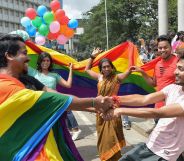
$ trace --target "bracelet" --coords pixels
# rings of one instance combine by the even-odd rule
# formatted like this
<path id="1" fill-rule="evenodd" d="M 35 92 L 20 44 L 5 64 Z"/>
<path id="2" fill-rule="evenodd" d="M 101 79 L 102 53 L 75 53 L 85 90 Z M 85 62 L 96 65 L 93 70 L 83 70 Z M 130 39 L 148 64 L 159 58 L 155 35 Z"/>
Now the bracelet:
<path id="1" fill-rule="evenodd" d="M 95 100 L 96 99 L 92 98 L 92 107 L 95 107 Z"/>
<path id="2" fill-rule="evenodd" d="M 112 100 L 113 100 L 116 105 L 117 103 L 117 106 L 120 106 L 121 102 L 120 103 L 120 98 L 117 96 L 112 96 Z"/>
<path id="3" fill-rule="evenodd" d="M 95 59 L 96 57 L 92 55 L 90 55 L 91 60 L 92 59 Z"/>

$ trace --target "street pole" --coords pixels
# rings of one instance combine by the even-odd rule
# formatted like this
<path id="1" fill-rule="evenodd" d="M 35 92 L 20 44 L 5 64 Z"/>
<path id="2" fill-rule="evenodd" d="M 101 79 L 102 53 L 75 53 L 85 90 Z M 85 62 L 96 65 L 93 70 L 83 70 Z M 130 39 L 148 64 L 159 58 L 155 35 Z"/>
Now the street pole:
<path id="1" fill-rule="evenodd" d="M 109 47 L 109 39 L 108 36 L 109 38 L 108 33 L 108 25 L 107 12 L 107 5 L 106 0 L 105 1 L 105 10 L 106 24 L 106 47 L 108 51 Z"/>

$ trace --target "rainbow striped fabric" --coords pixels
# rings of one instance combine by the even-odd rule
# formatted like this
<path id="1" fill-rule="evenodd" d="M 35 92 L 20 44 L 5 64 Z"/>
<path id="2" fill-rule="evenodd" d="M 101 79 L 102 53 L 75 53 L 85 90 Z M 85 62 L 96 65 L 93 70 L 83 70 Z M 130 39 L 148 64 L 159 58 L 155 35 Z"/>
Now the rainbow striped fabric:
<path id="1" fill-rule="evenodd" d="M 50 93 L 25 89 L 24 85 L 16 79 L 12 77 L 5 75 L 0 74 L 0 119 L 1 123 L 0 130 L 0 160 L 3 161 L 52 161 L 77 161 L 75 160 L 83 161 L 79 154 L 74 152 L 72 148 L 72 144 L 68 143 L 63 129 L 61 121 L 63 120 L 61 117 L 68 107 L 72 101 L 72 97 L 54 93 Z"/>
<path id="2" fill-rule="evenodd" d="M 46 48 L 42 46 L 37 46 L 28 40 L 26 43 L 27 45 L 28 53 L 31 59 L 30 64 L 32 67 L 36 67 L 36 63 L 38 54 L 44 51 L 50 53 L 54 61 L 54 68 L 63 78 L 67 79 L 68 75 L 68 69 L 69 63 L 73 63 L 74 67 L 73 82 L 71 89 L 67 89 L 59 87 L 58 88 L 59 91 L 69 94 L 72 94 L 81 97 L 87 97 L 96 96 L 97 92 L 96 84 L 97 84 L 96 80 L 93 80 L 84 70 L 88 60 L 84 60 L 79 62 L 74 59 L 68 55 L 65 55 L 51 49 Z M 111 60 L 115 66 L 118 72 L 124 72 L 129 66 L 134 65 L 142 67 L 151 77 L 153 75 L 154 67 L 156 63 L 160 60 L 160 57 L 148 63 L 143 65 L 140 59 L 136 46 L 130 42 L 125 42 L 99 55 L 94 61 L 92 70 L 99 72 L 98 65 L 99 61 L 103 58 L 107 58 Z M 155 91 L 155 89 L 147 84 L 143 78 L 139 73 L 132 73 L 127 79 L 122 82 L 119 92 L 119 95 L 136 94 L 147 94 Z"/>

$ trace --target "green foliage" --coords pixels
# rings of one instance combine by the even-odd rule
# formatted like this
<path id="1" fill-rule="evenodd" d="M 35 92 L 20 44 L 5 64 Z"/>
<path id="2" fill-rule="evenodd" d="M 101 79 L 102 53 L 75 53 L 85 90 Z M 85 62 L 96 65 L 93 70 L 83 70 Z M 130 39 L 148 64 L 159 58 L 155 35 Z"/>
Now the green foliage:
<path id="1" fill-rule="evenodd" d="M 118 44 L 127 40 L 133 41 L 135 44 L 139 38 L 143 38 L 146 40 L 155 39 L 158 34 L 158 0 L 106 0 L 107 4 L 108 24 L 109 44 L 109 48 L 113 47 Z M 80 50 L 85 52 L 89 54 L 89 49 L 92 49 L 94 47 L 100 47 L 105 50 L 106 46 L 106 37 L 105 14 L 105 1 L 101 0 L 99 4 L 86 13 L 88 18 L 83 21 L 84 30 L 85 32 L 80 40 Z M 176 4 L 177 4 L 176 0 L 169 0 L 169 22 L 170 30 L 175 30 L 176 25 Z"/>

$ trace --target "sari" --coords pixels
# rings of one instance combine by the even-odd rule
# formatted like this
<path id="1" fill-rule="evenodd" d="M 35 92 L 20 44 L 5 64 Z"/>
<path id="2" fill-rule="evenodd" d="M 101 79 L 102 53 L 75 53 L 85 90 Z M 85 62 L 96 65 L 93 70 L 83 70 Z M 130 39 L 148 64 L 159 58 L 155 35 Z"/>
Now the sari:
<path id="1" fill-rule="evenodd" d="M 99 152 L 100 158 L 103 161 L 117 161 L 121 156 L 121 150 L 124 145 L 125 147 L 125 141 L 123 133 L 122 122 L 121 117 L 119 117 L 113 120 L 109 121 L 104 121 L 103 118 L 101 118 L 99 114 L 97 114 L 96 121 L 96 125 L 98 138 L 97 147 Z M 102 80 L 98 82 L 98 95 L 106 96 L 110 96 L 117 95 L 120 85 L 119 80 L 118 82 L 117 75 L 115 74 L 113 74 L 107 78 L 103 78 Z"/>
<path id="2" fill-rule="evenodd" d="M 80 156 L 76 157 L 73 150 L 71 146 L 68 145 L 68 140 L 63 132 L 62 128 L 61 117 L 71 103 L 72 101 L 72 97 L 59 94 L 55 93 L 51 93 L 39 91 L 33 91 L 25 88 L 23 84 L 16 79 L 7 75 L 0 74 L 0 119 L 1 123 L 0 130 L 0 160 L 9 161 L 51 161 L 74 161 L 79 160 Z"/>

